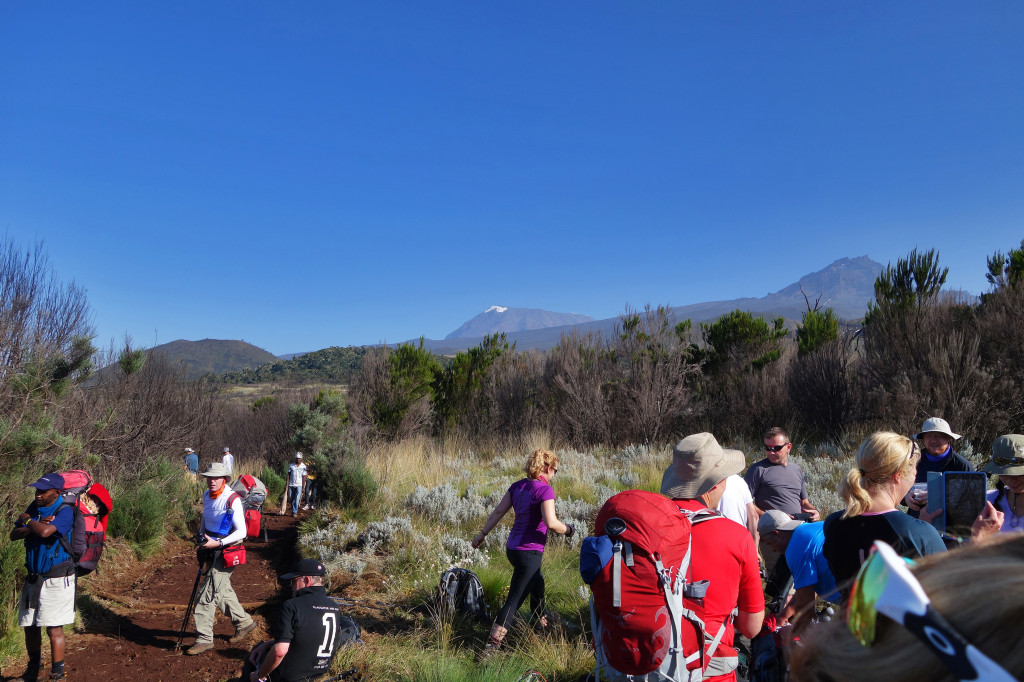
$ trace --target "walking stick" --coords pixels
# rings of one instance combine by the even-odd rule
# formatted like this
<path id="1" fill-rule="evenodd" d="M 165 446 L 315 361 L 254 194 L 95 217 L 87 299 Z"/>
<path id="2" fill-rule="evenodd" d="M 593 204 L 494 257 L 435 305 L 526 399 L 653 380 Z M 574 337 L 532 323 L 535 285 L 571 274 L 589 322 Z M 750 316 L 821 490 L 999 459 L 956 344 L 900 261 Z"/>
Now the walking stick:
<path id="1" fill-rule="evenodd" d="M 199 566 L 180 631 L 174 649 L 176 652 L 180 648 L 187 629 L 189 619 L 193 611 L 201 578 L 206 572 L 208 561 L 209 560 L 205 559 L 199 563 Z"/>

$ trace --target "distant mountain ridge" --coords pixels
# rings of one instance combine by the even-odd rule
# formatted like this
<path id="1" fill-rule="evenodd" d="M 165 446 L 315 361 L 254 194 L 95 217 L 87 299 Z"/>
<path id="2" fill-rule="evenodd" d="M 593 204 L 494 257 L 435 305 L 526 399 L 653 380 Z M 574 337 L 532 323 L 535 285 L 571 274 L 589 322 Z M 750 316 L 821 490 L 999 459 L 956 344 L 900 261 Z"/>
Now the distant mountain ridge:
<path id="1" fill-rule="evenodd" d="M 676 320 L 690 319 L 696 324 L 711 321 L 735 309 L 745 310 L 766 317 L 782 316 L 792 323 L 799 320 L 808 307 L 801 288 L 812 306 L 818 301 L 821 308 L 831 307 L 841 320 L 852 321 L 861 319 L 874 295 L 874 282 L 885 267 L 865 255 L 854 258 L 841 258 L 820 270 L 803 276 L 797 281 L 776 292 L 760 297 L 751 297 L 691 304 L 671 308 L 670 312 Z M 574 324 L 513 332 L 507 332 L 508 341 L 516 343 L 517 350 L 549 349 L 558 344 L 562 335 L 577 331 L 584 334 L 593 331 L 608 335 L 614 333 L 619 317 Z M 425 345 L 435 353 L 452 354 L 477 345 L 485 334 L 475 337 L 465 336 L 440 340 L 426 340 Z"/>
<path id="2" fill-rule="evenodd" d="M 537 309 L 504 307 L 495 305 L 471 319 L 446 336 L 446 340 L 465 338 L 477 338 L 499 332 L 508 333 L 578 324 L 593 321 L 593 317 L 575 313 L 558 313 Z"/>

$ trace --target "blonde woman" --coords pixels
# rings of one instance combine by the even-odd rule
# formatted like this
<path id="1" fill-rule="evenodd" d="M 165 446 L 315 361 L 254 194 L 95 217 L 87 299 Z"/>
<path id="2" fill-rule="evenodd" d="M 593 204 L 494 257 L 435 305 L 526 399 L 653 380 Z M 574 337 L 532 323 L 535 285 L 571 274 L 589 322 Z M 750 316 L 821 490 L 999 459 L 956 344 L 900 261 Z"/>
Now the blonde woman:
<path id="1" fill-rule="evenodd" d="M 823 551 L 837 585 L 845 598 L 850 584 L 868 555 L 875 540 L 882 540 L 890 545 L 901 555 L 913 558 L 947 550 L 936 529 L 930 524 L 899 511 L 896 506 L 907 494 L 914 482 L 920 454 L 914 441 L 898 434 L 889 432 L 875 432 L 861 444 L 856 457 L 856 465 L 850 469 L 838 492 L 846 504 L 846 509 L 831 515 L 825 521 L 825 539 Z"/>
<path id="2" fill-rule="evenodd" d="M 965 642 L 954 645 L 944 633 L 921 625 L 924 621 L 907 612 L 903 624 L 877 612 L 882 609 L 893 613 L 893 594 L 903 603 L 908 590 L 889 579 L 891 571 L 882 570 L 865 577 L 864 594 L 846 616 L 809 628 L 802 638 L 802 646 L 790 647 L 790 679 L 799 682 L 857 682 L 861 680 L 923 680 L 945 682 L 964 679 L 993 680 L 1024 679 L 1024 648 L 1019 645 L 1024 632 L 1024 535 L 1004 534 L 997 539 L 952 552 L 935 554 L 918 560 L 910 571 L 931 603 L 929 608 L 946 620 Z M 981 655 L 967 653 L 967 645 L 975 647 Z M 870 631 L 862 626 L 866 620 L 875 625 Z M 895 606 L 907 610 L 907 602 Z"/>
<path id="3" fill-rule="evenodd" d="M 947 550 L 937 530 L 924 520 L 916 519 L 897 509 L 897 504 L 906 496 L 914 482 L 920 454 L 914 441 L 904 436 L 890 432 L 875 432 L 862 443 L 856 457 L 856 466 L 850 469 L 839 490 L 840 495 L 846 503 L 846 509 L 831 515 L 825 521 L 825 539 L 823 551 L 837 585 L 845 600 L 851 583 L 869 553 L 874 541 L 881 540 L 893 547 L 902 557 L 915 558 Z M 972 539 L 993 533 L 993 523 L 1002 524 L 1002 516 L 989 502 L 972 527 Z"/>
<path id="4" fill-rule="evenodd" d="M 554 494 L 549 481 L 558 473 L 558 457 L 551 451 L 538 449 L 528 457 L 525 467 L 527 477 L 513 483 L 488 518 L 483 529 L 472 541 L 472 547 L 479 548 L 486 536 L 512 508 L 515 512 L 514 524 L 506 544 L 506 555 L 513 567 L 508 597 L 498 613 L 483 654 L 488 655 L 499 648 L 507 632 L 507 624 L 529 595 L 533 618 L 542 626 L 546 626 L 544 594 L 544 579 L 540 568 L 548 530 L 571 537 L 575 528 L 559 521 L 555 513 Z"/>

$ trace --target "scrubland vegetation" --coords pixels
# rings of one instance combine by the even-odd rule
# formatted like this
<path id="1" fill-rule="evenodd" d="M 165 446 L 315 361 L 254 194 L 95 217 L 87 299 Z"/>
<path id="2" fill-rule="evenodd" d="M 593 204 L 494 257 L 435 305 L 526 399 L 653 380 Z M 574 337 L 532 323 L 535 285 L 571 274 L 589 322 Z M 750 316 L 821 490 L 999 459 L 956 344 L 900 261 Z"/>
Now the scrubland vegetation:
<path id="1" fill-rule="evenodd" d="M 942 292 L 945 274 L 934 252 L 912 253 L 882 273 L 864 323 L 841 323 L 829 309 L 813 304 L 795 329 L 739 311 L 697 328 L 659 308 L 625 312 L 614 338 L 573 335 L 549 352 L 519 353 L 499 334 L 450 359 L 434 357 L 420 343 L 365 351 L 346 393 L 328 385 L 269 383 L 243 400 L 226 398 L 223 383 L 191 379 L 160 355 L 147 356 L 126 340 L 122 347 L 97 354 L 85 294 L 52 272 L 39 246 L 25 250 L 10 241 L 0 245 L 0 505 L 11 520 L 31 499 L 24 486 L 46 471 L 85 467 L 111 488 L 116 503 L 109 530 L 141 557 L 155 550 L 169 533 L 184 537 L 195 522 L 200 486 L 181 475 L 181 450 L 194 446 L 204 466 L 230 444 L 240 472 L 259 475 L 275 497 L 284 490 L 283 466 L 298 449 L 318 468 L 324 503 L 302 526 L 300 552 L 325 560 L 335 584 L 369 605 L 367 646 L 341 652 L 339 666 L 358 665 L 374 679 L 510 679 L 534 667 L 549 679 L 574 679 L 591 667 L 585 593 L 576 568 L 581 532 L 570 541 L 553 537 L 543 561 L 549 605 L 563 623 L 554 637 L 541 637 L 523 626 L 513 630 L 508 649 L 479 667 L 473 660 L 489 626 L 441 613 L 430 599 L 443 569 L 457 563 L 479 573 L 493 611 L 502 603 L 511 572 L 502 550 L 508 527 L 498 527 L 478 552 L 468 543 L 536 446 L 558 450 L 561 470 L 554 483 L 559 517 L 589 531 L 598 507 L 611 495 L 626 488 L 658 489 L 674 441 L 687 433 L 710 429 L 723 442 L 760 458 L 760 434 L 774 424 L 791 431 L 812 502 L 825 513 L 840 507 L 835 489 L 863 435 L 880 427 L 912 434 L 927 416 L 944 416 L 964 437 L 957 448 L 981 461 L 995 435 L 1018 430 L 1024 411 L 1024 282 L 1024 246 L 988 259 L 990 290 L 978 302 Z M 1 657 L 19 651 L 22 642 L 14 622 L 16 589 L 23 575 L 23 543 L 11 543 L 0 536 Z"/>

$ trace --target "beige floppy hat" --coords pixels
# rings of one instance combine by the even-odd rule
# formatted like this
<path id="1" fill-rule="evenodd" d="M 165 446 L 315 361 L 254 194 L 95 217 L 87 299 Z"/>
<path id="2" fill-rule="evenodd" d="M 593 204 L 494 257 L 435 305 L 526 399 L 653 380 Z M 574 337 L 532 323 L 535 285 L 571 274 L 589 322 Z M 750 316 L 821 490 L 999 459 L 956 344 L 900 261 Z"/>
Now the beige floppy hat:
<path id="1" fill-rule="evenodd" d="M 1024 475 L 1024 435 L 1014 434 L 1002 435 L 994 441 L 992 448 L 992 458 L 985 466 L 983 471 L 990 474 L 1015 476 Z"/>
<path id="2" fill-rule="evenodd" d="M 673 452 L 673 462 L 664 473 L 661 488 L 662 494 L 675 499 L 694 499 L 705 493 L 729 476 L 740 473 L 745 466 L 745 457 L 741 451 L 722 448 L 712 434 L 706 432 L 690 435 L 678 442 Z"/>
<path id="3" fill-rule="evenodd" d="M 921 439 L 926 433 L 933 432 L 940 433 L 948 436 L 954 440 L 959 440 L 962 435 L 953 433 L 947 421 L 941 418 L 935 417 L 931 417 L 925 421 L 920 432 L 913 437 L 917 440 Z"/>

